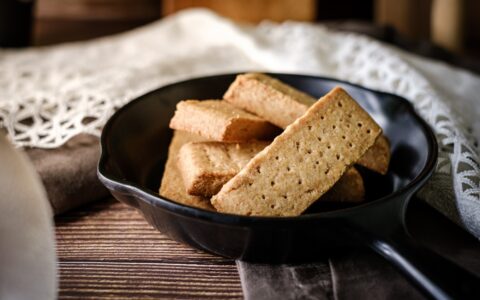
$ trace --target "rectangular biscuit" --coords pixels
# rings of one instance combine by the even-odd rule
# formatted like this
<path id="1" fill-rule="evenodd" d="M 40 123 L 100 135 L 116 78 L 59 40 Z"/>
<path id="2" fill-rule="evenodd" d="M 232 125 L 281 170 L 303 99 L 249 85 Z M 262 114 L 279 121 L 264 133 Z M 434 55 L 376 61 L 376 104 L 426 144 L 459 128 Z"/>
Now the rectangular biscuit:
<path id="1" fill-rule="evenodd" d="M 391 155 L 389 142 L 386 136 L 382 134 L 378 137 L 376 141 L 373 145 L 356 163 L 378 173 L 384 175 L 387 173 L 389 165 Z"/>
<path id="2" fill-rule="evenodd" d="M 256 141 L 247 143 L 198 142 L 193 142 L 183 145 L 178 156 L 178 167 L 182 176 L 187 193 L 191 195 L 201 196 L 209 198 L 218 193 L 223 185 L 240 171 L 256 154 L 262 150 L 270 143 L 267 142 Z M 339 202 L 359 202 L 363 200 L 365 191 L 362 178 L 359 172 L 352 166 L 340 179 L 321 199 L 326 201 Z"/>
<path id="3" fill-rule="evenodd" d="M 363 179 L 361 175 L 355 167 L 350 167 L 343 175 L 335 184 L 332 188 L 325 193 L 318 201 L 341 202 L 361 202 L 365 200 L 365 191 Z"/>
<path id="4" fill-rule="evenodd" d="M 336 87 L 310 107 L 306 113 L 289 126 L 268 146 L 253 158 L 240 172 L 223 186 L 219 193 L 211 199 L 212 204 L 218 211 L 227 213 L 245 215 L 274 216 L 294 216 L 300 214 L 334 185 L 351 165 L 355 163 L 373 144 L 381 133 L 381 129 L 369 115 L 343 89 Z"/>
<path id="5" fill-rule="evenodd" d="M 254 141 L 246 143 L 199 142 L 197 143 L 188 143 L 182 146 L 179 155 L 178 166 L 183 178 L 187 193 L 195 195 L 210 197 L 216 194 L 226 182 L 236 175 L 254 156 L 269 144 L 268 142 Z"/>
<path id="6" fill-rule="evenodd" d="M 316 99 L 282 82 L 267 75 L 259 73 L 245 73 L 237 76 L 235 80 L 224 95 L 224 99 L 230 103 L 245 110 L 263 118 L 273 124 L 282 128 L 285 128 L 304 114 L 313 103 L 315 103 Z"/>
<path id="7" fill-rule="evenodd" d="M 273 138 L 276 133 L 278 133 L 278 129 L 270 123 L 225 101 L 217 100 L 186 100 L 178 103 L 176 107 L 175 115 L 170 122 L 170 128 L 178 130 L 182 130 L 197 134 L 211 140 L 227 142 L 242 142 L 254 139 L 259 140 L 267 140 Z"/>
<path id="8" fill-rule="evenodd" d="M 284 129 L 305 113 L 308 109 L 317 100 L 312 97 L 302 92 L 267 75 L 258 73 L 245 73 L 237 76 L 235 81 L 231 84 L 224 96 L 225 100 L 270 122 Z M 383 174 L 387 172 L 390 159 L 390 151 L 388 141 L 385 136 L 382 135 L 370 150 L 357 163 L 376 172 Z"/>
<path id="9" fill-rule="evenodd" d="M 162 196 L 170 200 L 183 204 L 209 210 L 214 210 L 208 198 L 189 195 L 186 191 L 184 185 L 180 172 L 177 167 L 177 155 L 182 145 L 189 142 L 202 140 L 203 139 L 191 133 L 180 131 L 175 131 L 169 147 L 168 156 L 160 186 L 159 193 Z"/>

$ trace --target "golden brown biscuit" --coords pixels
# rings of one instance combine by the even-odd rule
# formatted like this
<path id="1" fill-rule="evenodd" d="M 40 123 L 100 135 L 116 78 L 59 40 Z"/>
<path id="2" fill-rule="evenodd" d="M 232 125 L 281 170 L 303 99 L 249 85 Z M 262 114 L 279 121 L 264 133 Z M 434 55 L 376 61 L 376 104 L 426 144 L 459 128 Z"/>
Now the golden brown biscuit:
<path id="1" fill-rule="evenodd" d="M 239 172 L 254 156 L 268 145 L 268 142 L 253 141 L 255 142 L 243 143 L 201 142 L 194 142 L 183 145 L 178 156 L 178 167 L 182 176 L 187 193 L 191 195 L 201 196 L 209 198 L 219 192 L 222 186 Z M 326 201 L 339 202 L 359 202 L 363 200 L 365 191 L 361 174 L 352 166 L 340 179 L 321 199 Z"/>
<path id="2" fill-rule="evenodd" d="M 317 100 L 302 92 L 267 75 L 258 73 L 245 73 L 237 76 L 236 80 L 232 83 L 224 96 L 225 100 L 270 122 L 284 129 L 305 113 L 312 104 Z M 356 163 L 379 173 L 386 174 L 390 159 L 390 151 L 388 141 L 386 137 L 382 135 L 368 152 Z"/>
<path id="3" fill-rule="evenodd" d="M 365 197 L 365 191 L 363 179 L 361 175 L 355 167 L 351 167 L 346 171 L 340 179 L 336 182 L 334 186 L 323 195 L 318 201 L 343 202 L 362 202 Z"/>
<path id="4" fill-rule="evenodd" d="M 313 103 L 315 103 L 316 99 L 284 83 L 267 75 L 259 73 L 245 73 L 237 76 L 235 80 L 224 95 L 224 99 L 234 105 L 263 118 L 268 121 L 284 129 L 304 114 Z"/>
<path id="5" fill-rule="evenodd" d="M 182 146 L 178 158 L 178 166 L 183 178 L 186 190 L 189 194 L 207 197 L 210 197 L 216 194 L 226 182 L 236 175 L 254 156 L 269 144 L 268 142 L 254 141 L 246 143 L 199 142 L 197 143 L 188 143 Z"/>
<path id="6" fill-rule="evenodd" d="M 351 165 L 352 165 L 370 148 L 381 133 L 381 129 L 369 115 L 343 89 L 336 87 L 310 107 L 307 112 L 293 123 L 267 147 L 258 154 L 234 177 L 223 186 L 219 193 L 211 199 L 213 206 L 221 212 L 244 215 L 277 216 L 294 216 L 300 214 L 334 185 Z"/>
<path id="7" fill-rule="evenodd" d="M 202 138 L 190 133 L 181 131 L 175 131 L 169 147 L 168 156 L 163 175 L 159 192 L 160 195 L 170 200 L 187 205 L 210 210 L 214 210 L 208 198 L 189 195 L 186 191 L 184 185 L 181 175 L 177 167 L 177 155 L 182 145 L 189 142 L 202 140 Z"/>
<path id="8" fill-rule="evenodd" d="M 384 175 L 387 173 L 391 155 L 389 142 L 386 136 L 382 134 L 378 138 L 374 144 L 356 163 L 378 173 Z"/>
<path id="9" fill-rule="evenodd" d="M 258 117 L 240 109 L 227 102 L 218 100 L 205 100 L 201 101 L 195 100 L 186 100 L 178 103 L 174 117 L 170 120 L 170 128 L 178 130 L 182 130 L 199 135 L 211 140 L 229 142 L 242 142 L 254 139 L 261 140 L 271 139 L 279 130 L 270 123 Z"/>

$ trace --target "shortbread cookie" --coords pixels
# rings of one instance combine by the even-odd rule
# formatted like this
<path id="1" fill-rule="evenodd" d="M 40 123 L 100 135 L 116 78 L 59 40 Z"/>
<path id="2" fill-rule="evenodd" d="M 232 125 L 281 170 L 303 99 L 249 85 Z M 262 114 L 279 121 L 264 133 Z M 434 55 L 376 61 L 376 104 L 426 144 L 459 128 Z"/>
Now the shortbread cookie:
<path id="1" fill-rule="evenodd" d="M 189 195 L 186 191 L 184 185 L 181 175 L 177 167 L 177 155 L 182 145 L 189 142 L 202 140 L 203 139 L 191 133 L 180 131 L 175 131 L 169 147 L 168 156 L 163 175 L 159 192 L 160 195 L 170 200 L 183 204 L 209 210 L 214 210 L 208 198 Z"/>
<path id="2" fill-rule="evenodd" d="M 389 141 L 385 135 L 380 135 L 377 139 L 373 146 L 369 149 L 367 151 L 356 163 L 378 173 L 384 175 L 387 173 L 391 155 Z"/>
<path id="3" fill-rule="evenodd" d="M 195 100 L 186 100 L 178 103 L 176 109 L 175 115 L 170 122 L 170 128 L 178 130 L 188 131 L 215 141 L 234 142 L 242 142 L 254 139 L 261 140 L 271 139 L 279 130 L 270 123 L 237 107 L 227 102 L 219 100 L 205 100 L 201 101 Z"/>
<path id="4" fill-rule="evenodd" d="M 267 216 L 295 216 L 300 214 L 334 185 L 351 165 L 355 163 L 374 143 L 377 138 L 381 133 L 381 129 L 375 122 L 343 89 L 336 87 L 310 107 L 306 113 L 289 126 L 268 146 L 253 158 L 240 172 L 223 186 L 219 193 L 211 199 L 213 205 L 218 211 L 233 214 Z"/>
<path id="5" fill-rule="evenodd" d="M 182 175 L 187 193 L 193 195 L 206 196 L 210 197 L 216 194 L 226 182 L 236 175 L 254 156 L 269 144 L 268 142 L 253 141 L 246 143 L 233 143 L 211 142 L 188 143 L 182 146 L 178 158 L 178 166 Z"/>
<path id="6" fill-rule="evenodd" d="M 312 97 L 302 92 L 267 75 L 258 73 L 245 73 L 247 74 L 238 75 L 225 94 L 224 99 L 234 105 L 253 113 L 266 120 L 284 129 L 305 113 L 308 109 L 316 100 Z M 390 159 L 390 151 L 388 141 L 385 136 L 382 135 L 366 154 L 356 163 L 379 173 L 386 174 Z"/>
<path id="7" fill-rule="evenodd" d="M 365 197 L 365 191 L 363 179 L 361 175 L 355 167 L 351 167 L 346 171 L 340 179 L 336 182 L 334 186 L 323 195 L 318 201 L 341 202 L 362 202 Z"/>
<path id="8" fill-rule="evenodd" d="M 227 91 L 224 95 L 224 99 L 236 106 L 254 114 L 284 129 L 304 114 L 313 103 L 315 103 L 316 99 L 282 82 L 267 75 L 259 73 L 249 73 L 238 75 Z"/>
<path id="9" fill-rule="evenodd" d="M 255 155 L 266 147 L 269 143 L 257 141 L 258 142 L 240 143 L 236 144 L 232 143 L 212 142 L 194 142 L 183 145 L 179 152 L 177 164 L 183 179 L 187 193 L 194 195 L 201 196 L 209 198 L 219 192 L 222 186 L 239 172 Z M 326 201 L 339 202 L 358 202 L 363 200 L 365 191 L 361 174 L 352 166 L 340 179 L 321 199 Z"/>

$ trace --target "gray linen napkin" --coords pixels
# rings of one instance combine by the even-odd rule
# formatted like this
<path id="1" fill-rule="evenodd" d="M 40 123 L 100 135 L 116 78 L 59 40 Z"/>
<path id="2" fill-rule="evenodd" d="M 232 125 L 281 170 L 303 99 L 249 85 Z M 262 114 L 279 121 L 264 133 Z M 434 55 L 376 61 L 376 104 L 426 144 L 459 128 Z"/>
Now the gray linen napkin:
<path id="1" fill-rule="evenodd" d="M 310 264 L 288 265 L 274 265 L 252 264 L 238 261 L 237 264 L 240 274 L 246 299 L 342 299 L 423 299 L 422 295 L 380 258 L 372 253 L 358 250 L 340 255 L 335 255 L 325 261 L 321 261 Z"/>
<path id="2" fill-rule="evenodd" d="M 313 264 L 287 265 L 277 265 L 253 264 L 237 261 L 237 264 L 240 275 L 245 298 L 250 299 L 333 299 L 333 292 L 332 277 L 328 259 L 324 259 Z"/>

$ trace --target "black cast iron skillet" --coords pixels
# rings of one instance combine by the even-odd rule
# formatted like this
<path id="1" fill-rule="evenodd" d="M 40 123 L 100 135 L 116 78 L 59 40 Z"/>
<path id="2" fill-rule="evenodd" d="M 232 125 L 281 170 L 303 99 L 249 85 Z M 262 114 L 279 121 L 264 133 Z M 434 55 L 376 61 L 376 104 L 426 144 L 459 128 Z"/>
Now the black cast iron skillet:
<path id="1" fill-rule="evenodd" d="M 184 99 L 220 99 L 236 75 L 231 74 L 194 79 L 166 86 L 140 97 L 118 110 L 107 123 L 101 137 L 102 154 L 98 168 L 99 178 L 117 199 L 139 209 L 152 225 L 173 239 L 205 251 L 226 257 L 253 262 L 274 263 L 313 261 L 321 255 L 344 247 L 368 246 L 390 262 L 427 295 L 439 299 L 454 299 L 480 298 L 477 287 L 480 283 L 476 277 L 433 252 L 416 244 L 409 236 L 404 225 L 405 210 L 412 195 L 423 185 L 433 172 L 437 158 L 437 147 L 436 140 L 429 126 L 417 115 L 409 102 L 395 95 L 373 91 L 353 84 L 332 79 L 309 76 L 278 74 L 271 75 L 316 97 L 320 97 L 337 85 L 342 86 L 368 111 L 381 126 L 391 142 L 392 158 L 390 169 L 386 176 L 381 176 L 362 170 L 366 183 L 367 202 L 354 207 L 333 207 L 319 202 L 299 217 L 249 217 L 218 213 L 185 206 L 161 197 L 157 193 L 172 133 L 168 126 L 177 102 Z"/>

